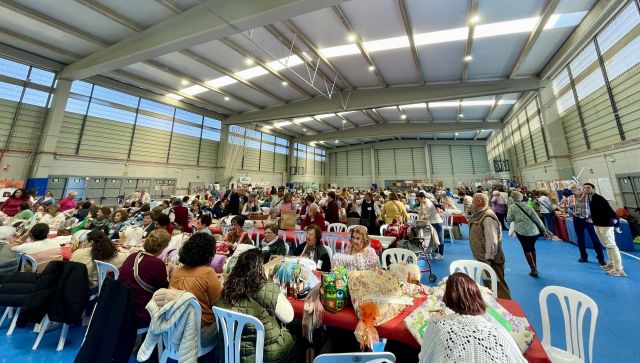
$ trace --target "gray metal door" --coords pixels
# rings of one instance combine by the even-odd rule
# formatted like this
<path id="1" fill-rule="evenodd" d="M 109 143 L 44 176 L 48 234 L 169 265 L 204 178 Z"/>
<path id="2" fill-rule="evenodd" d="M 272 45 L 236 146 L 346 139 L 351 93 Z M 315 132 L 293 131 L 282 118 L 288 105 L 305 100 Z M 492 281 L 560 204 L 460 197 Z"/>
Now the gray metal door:
<path id="1" fill-rule="evenodd" d="M 103 196 L 103 204 L 110 206 L 117 205 L 118 203 L 118 197 L 121 193 L 122 179 L 116 178 L 108 178 L 105 180 L 105 184 Z"/>
<path id="2" fill-rule="evenodd" d="M 624 176 L 619 176 L 617 177 L 624 205 L 631 208 L 631 207 L 636 208 L 640 205 L 640 175 L 626 175 Z"/>
<path id="3" fill-rule="evenodd" d="M 48 181 L 47 190 L 52 192 L 53 196 L 56 200 L 59 200 L 64 197 L 64 190 L 67 179 L 66 178 L 58 177 L 52 177 L 48 179 Z"/>
<path id="4" fill-rule="evenodd" d="M 79 200 L 84 199 L 85 195 L 85 190 L 88 178 L 82 177 L 68 177 L 66 183 L 64 195 L 66 195 L 72 191 L 76 191 L 77 195 L 76 199 Z"/>
<path id="5" fill-rule="evenodd" d="M 104 204 L 103 200 L 104 190 L 106 178 L 102 177 L 90 177 L 87 181 L 87 190 L 86 188 L 85 196 L 87 199 L 94 200 L 97 205 L 101 205 Z"/>

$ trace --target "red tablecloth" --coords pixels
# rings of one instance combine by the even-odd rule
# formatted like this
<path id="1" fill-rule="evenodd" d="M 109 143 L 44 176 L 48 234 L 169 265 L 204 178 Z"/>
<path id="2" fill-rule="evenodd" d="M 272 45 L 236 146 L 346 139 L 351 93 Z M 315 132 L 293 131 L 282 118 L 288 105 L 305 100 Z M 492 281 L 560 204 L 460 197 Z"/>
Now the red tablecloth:
<path id="1" fill-rule="evenodd" d="M 464 224 L 468 224 L 468 222 L 465 216 L 461 214 L 454 214 L 453 217 L 453 223 Z"/>
<path id="2" fill-rule="evenodd" d="M 555 232 L 556 236 L 557 236 L 564 241 L 570 242 L 572 240 L 570 240 L 565 221 L 564 217 L 563 217 L 556 215 L 554 216 L 555 222 Z"/>
<path id="3" fill-rule="evenodd" d="M 403 320 L 425 300 L 417 298 L 414 301 L 414 305 L 405 309 L 395 318 L 377 327 L 376 328 L 380 337 L 401 342 L 413 346 L 419 347 L 420 345 L 414 338 L 403 323 Z M 335 314 L 325 312 L 323 318 L 323 325 L 349 330 L 353 331 L 358 323 L 358 319 L 352 306 L 350 306 Z M 551 362 L 543 348 L 540 341 L 536 335 L 536 337 L 524 355 L 528 362 L 547 363 Z M 506 310 L 519 317 L 527 317 L 518 303 L 512 300 L 502 299 L 497 300 Z M 303 300 L 293 300 L 292 303 L 296 318 L 301 318 L 304 305 Z"/>

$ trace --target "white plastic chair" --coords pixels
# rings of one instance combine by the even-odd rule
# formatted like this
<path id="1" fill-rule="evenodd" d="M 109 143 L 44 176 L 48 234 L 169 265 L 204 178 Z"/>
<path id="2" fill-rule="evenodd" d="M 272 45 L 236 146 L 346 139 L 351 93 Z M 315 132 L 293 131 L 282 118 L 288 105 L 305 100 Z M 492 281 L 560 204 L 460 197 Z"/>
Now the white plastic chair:
<path id="1" fill-rule="evenodd" d="M 253 241 L 255 247 L 256 246 L 258 249 L 260 246 L 260 239 L 259 230 L 255 227 L 247 227 L 249 228 L 245 228 L 245 230 L 248 234 L 250 239 Z M 255 239 L 254 237 L 255 234 Z"/>
<path id="2" fill-rule="evenodd" d="M 335 255 L 336 252 L 338 252 L 337 243 L 340 239 L 341 243 L 340 249 L 341 251 L 344 247 L 345 242 L 343 237 L 339 235 L 331 233 L 326 233 L 322 235 L 322 242 L 325 247 L 327 247 L 327 249 L 331 250 L 332 255 Z"/>
<path id="3" fill-rule="evenodd" d="M 349 232 L 356 227 L 364 227 L 364 226 L 357 224 L 352 225 L 348 226 L 346 231 Z"/>
<path id="4" fill-rule="evenodd" d="M 240 345 L 242 338 L 242 333 L 245 325 L 249 324 L 254 326 L 256 332 L 255 355 L 255 363 L 263 363 L 264 344 L 265 330 L 263 325 L 260 320 L 252 316 L 220 308 L 214 306 L 212 309 L 216 317 L 219 330 L 223 335 L 225 350 L 225 363 L 240 363 Z"/>
<path id="5" fill-rule="evenodd" d="M 593 344 L 595 333 L 595 328 L 598 315 L 598 307 L 594 300 L 582 292 L 567 288 L 558 286 L 547 286 L 541 290 L 539 297 L 539 302 L 541 311 L 542 325 L 542 344 L 551 361 L 556 362 L 588 362 L 585 353 L 583 326 L 584 320 L 587 310 L 591 310 L 589 333 L 589 362 L 593 362 Z M 566 350 L 551 346 L 551 334 L 547 303 L 548 298 L 551 294 L 556 295 L 559 300 L 564 319 L 566 346 Z"/>
<path id="6" fill-rule="evenodd" d="M 419 215 L 415 213 L 408 213 L 409 221 L 414 222 L 418 219 Z"/>
<path id="7" fill-rule="evenodd" d="M 329 228 L 327 227 L 331 224 L 327 221 L 325 221 L 325 228 Z"/>
<path id="8" fill-rule="evenodd" d="M 306 231 L 295 231 L 293 232 L 294 240 L 294 246 L 297 247 L 306 241 Z"/>
<path id="9" fill-rule="evenodd" d="M 361 352 L 357 353 L 338 353 L 324 354 L 317 356 L 312 363 L 356 363 L 354 362 L 363 363 L 395 363 L 396 359 L 393 353 L 387 352 Z"/>
<path id="10" fill-rule="evenodd" d="M 278 234 L 277 232 L 278 237 L 284 241 L 286 244 L 287 240 L 287 234 L 285 230 L 278 230 Z"/>
<path id="11" fill-rule="evenodd" d="M 390 261 L 389 264 L 398 263 L 417 264 L 418 259 L 417 255 L 413 252 L 409 250 L 402 248 L 389 248 L 384 250 L 382 254 L 382 268 L 388 268 L 387 257 L 390 257 Z"/>
<path id="12" fill-rule="evenodd" d="M 14 313 L 14 307 L 6 307 L 4 312 L 0 320 L 0 328 L 6 318 L 10 318 L 13 314 L 13 318 L 11 322 L 8 330 L 6 334 L 8 336 L 12 335 L 18 320 L 21 311 L 21 307 L 16 307 Z M 23 253 L 17 255 L 18 265 L 21 267 L 19 272 L 26 272 L 25 266 L 30 265 L 30 270 L 35 273 L 37 269 L 37 261 L 32 257 Z"/>
<path id="13" fill-rule="evenodd" d="M 388 227 L 388 224 L 383 224 L 380 228 L 380 235 L 383 236 L 385 235 Z"/>
<path id="14" fill-rule="evenodd" d="M 458 270 L 468 275 L 477 283 L 481 285 L 486 276 L 484 272 L 488 273 L 489 277 L 491 280 L 491 288 L 493 295 L 497 298 L 498 291 L 497 286 L 498 279 L 495 272 L 488 264 L 474 260 L 455 260 L 450 265 L 450 274 L 454 273 Z"/>
<path id="15" fill-rule="evenodd" d="M 110 271 L 113 275 L 114 280 L 117 280 L 119 276 L 119 272 L 118 268 L 111 264 L 103 261 L 95 260 L 98 276 L 98 295 L 99 295 L 105 278 Z"/>
<path id="16" fill-rule="evenodd" d="M 453 215 L 449 213 L 445 212 L 441 212 L 440 215 L 443 221 L 442 226 L 442 234 L 441 239 L 444 244 L 444 232 L 445 230 L 449 231 L 450 242 L 452 243 L 454 242 L 453 233 L 454 226 L 453 225 Z"/>
<path id="17" fill-rule="evenodd" d="M 346 225 L 342 223 L 330 223 L 327 229 L 328 232 L 346 232 L 347 230 L 347 225 Z"/>
<path id="18" fill-rule="evenodd" d="M 167 362 L 168 358 L 170 358 L 177 361 L 179 357 L 179 350 L 180 346 L 171 344 L 173 335 L 175 330 L 185 329 L 184 328 L 173 325 L 162 336 L 162 343 L 164 347 L 162 354 L 159 361 L 163 363 Z M 200 304 L 194 296 L 193 298 L 189 299 L 188 304 L 193 308 L 195 315 L 196 332 L 201 332 L 201 318 L 202 312 Z M 193 338 L 197 340 L 198 354 L 198 358 L 208 353 L 214 349 L 215 343 L 210 346 L 202 347 L 200 334 L 195 334 L 197 335 Z M 182 320 L 178 320 L 175 322 L 179 322 Z"/>
<path id="19" fill-rule="evenodd" d="M 223 237 L 228 233 L 231 228 L 231 226 L 227 225 L 221 225 L 221 228 L 220 226 L 222 233 Z"/>

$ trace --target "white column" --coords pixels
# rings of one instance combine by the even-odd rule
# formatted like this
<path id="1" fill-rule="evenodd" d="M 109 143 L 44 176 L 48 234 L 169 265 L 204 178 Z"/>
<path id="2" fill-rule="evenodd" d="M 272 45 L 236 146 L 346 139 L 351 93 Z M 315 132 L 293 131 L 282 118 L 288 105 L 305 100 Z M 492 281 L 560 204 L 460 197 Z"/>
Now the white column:
<path id="1" fill-rule="evenodd" d="M 376 168 L 375 151 L 374 153 L 373 143 L 370 147 L 370 157 L 372 174 L 371 177 L 372 182 L 370 183 L 377 183 L 376 174 L 377 176 Z"/>
<path id="2" fill-rule="evenodd" d="M 432 183 L 431 169 L 430 154 L 429 146 L 425 141 L 424 151 L 425 155 L 425 159 L 427 175 L 427 179 L 429 183 Z"/>
<path id="3" fill-rule="evenodd" d="M 66 135 L 60 135 L 61 127 L 64 119 L 65 109 L 70 93 L 72 81 L 65 79 L 58 79 L 56 87 L 53 96 L 53 103 L 49 111 L 44 125 L 42 131 L 42 136 L 38 147 L 38 151 L 31 170 L 30 178 L 44 178 L 49 176 L 49 170 L 53 162 L 55 149 L 59 136 L 63 137 Z"/>

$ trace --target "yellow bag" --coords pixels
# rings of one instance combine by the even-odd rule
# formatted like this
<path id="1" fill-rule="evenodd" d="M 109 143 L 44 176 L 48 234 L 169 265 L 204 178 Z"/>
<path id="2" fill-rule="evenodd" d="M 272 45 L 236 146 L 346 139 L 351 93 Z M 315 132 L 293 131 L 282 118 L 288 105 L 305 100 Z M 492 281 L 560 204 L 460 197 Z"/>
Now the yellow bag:
<path id="1" fill-rule="evenodd" d="M 296 212 L 291 210 L 284 210 L 286 211 L 281 211 L 280 224 L 280 229 L 285 230 L 290 230 L 295 229 L 296 223 Z"/>

